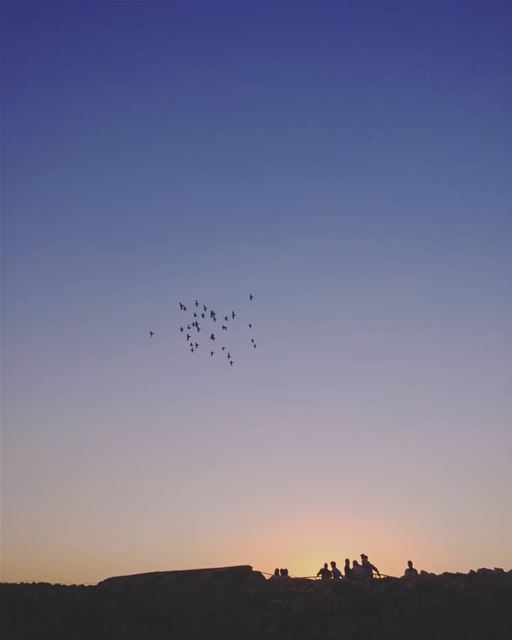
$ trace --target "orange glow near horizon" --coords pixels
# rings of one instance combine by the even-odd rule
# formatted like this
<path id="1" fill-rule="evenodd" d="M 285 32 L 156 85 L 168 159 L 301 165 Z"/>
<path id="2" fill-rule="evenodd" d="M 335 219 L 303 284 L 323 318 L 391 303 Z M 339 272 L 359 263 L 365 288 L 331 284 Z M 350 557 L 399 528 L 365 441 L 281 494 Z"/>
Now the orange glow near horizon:
<path id="1" fill-rule="evenodd" d="M 249 564 L 256 570 L 271 573 L 277 568 L 287 567 L 292 577 L 313 577 L 324 563 L 333 560 L 342 568 L 346 557 L 359 560 L 360 553 L 366 553 L 383 574 L 398 576 L 402 575 L 408 559 L 412 559 L 417 568 L 437 572 L 448 570 L 467 570 L 478 567 L 456 567 L 444 564 L 442 558 L 426 555 L 421 540 L 416 544 L 405 536 L 399 522 L 392 526 L 382 519 L 372 520 L 359 517 L 354 520 L 312 518 L 290 513 L 287 518 L 263 524 L 244 537 L 233 536 L 225 541 L 225 546 L 205 544 L 193 547 L 170 553 L 165 536 L 160 532 L 130 549 L 128 545 L 113 546 L 102 554 L 92 549 L 84 538 L 77 544 L 60 547 L 58 557 L 44 556 L 42 542 L 40 548 L 35 547 L 19 561 L 15 569 L 9 567 L 2 574 L 2 580 L 7 582 L 34 581 L 93 584 L 112 575 Z"/>

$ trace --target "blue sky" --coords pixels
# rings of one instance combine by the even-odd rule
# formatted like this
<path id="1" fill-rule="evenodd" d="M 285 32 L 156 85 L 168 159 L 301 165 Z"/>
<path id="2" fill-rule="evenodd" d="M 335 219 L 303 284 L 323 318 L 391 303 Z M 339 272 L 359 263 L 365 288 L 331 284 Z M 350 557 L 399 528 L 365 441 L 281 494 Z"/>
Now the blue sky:
<path id="1" fill-rule="evenodd" d="M 366 552 L 393 574 L 412 554 L 430 570 L 466 570 L 477 564 L 512 563 L 503 551 L 512 529 L 507 495 L 511 477 L 511 144 L 511 5 L 504 3 L 302 3 L 3 2 L 2 188 L 3 512 L 3 579 L 96 580 L 116 572 L 238 562 L 286 566 L 302 574 L 328 560 Z M 197 299 L 240 314 L 240 329 L 231 335 L 236 367 L 184 349 L 177 301 Z M 252 319 L 260 349 L 251 351 L 241 326 Z M 307 513 L 312 531 L 289 549 Z M 334 521 L 330 531 L 317 527 L 327 512 Z M 460 530 L 473 532 L 472 540 L 460 542 Z"/>

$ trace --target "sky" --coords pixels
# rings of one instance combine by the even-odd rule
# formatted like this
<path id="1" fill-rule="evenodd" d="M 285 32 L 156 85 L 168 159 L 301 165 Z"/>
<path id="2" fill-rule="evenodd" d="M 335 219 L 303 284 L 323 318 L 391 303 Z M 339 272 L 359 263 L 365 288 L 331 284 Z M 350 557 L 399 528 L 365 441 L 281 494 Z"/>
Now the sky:
<path id="1" fill-rule="evenodd" d="M 401 575 L 408 559 L 427 571 L 466 571 L 483 566 L 512 569 L 512 340 L 512 161 L 511 4 L 486 2 L 2 2 L 2 283 L 1 580 L 94 583 L 111 575 L 247 563 L 264 572 L 285 566 L 293 576 L 313 576 L 324 562 L 368 555 L 384 574 Z M 218 337 L 213 358 L 205 330 L 198 351 L 191 353 L 179 329 L 195 298 L 219 312 L 238 312 L 225 335 L 235 364 L 229 367 Z"/>

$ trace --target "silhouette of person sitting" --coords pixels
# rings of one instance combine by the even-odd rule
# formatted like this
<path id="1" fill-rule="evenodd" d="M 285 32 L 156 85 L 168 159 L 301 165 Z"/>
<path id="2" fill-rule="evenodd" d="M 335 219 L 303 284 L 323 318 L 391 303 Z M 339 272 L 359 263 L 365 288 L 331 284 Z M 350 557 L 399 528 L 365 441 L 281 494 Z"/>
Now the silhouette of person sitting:
<path id="1" fill-rule="evenodd" d="M 413 562 L 410 560 L 407 561 L 408 568 L 405 569 L 404 576 L 405 578 L 409 578 L 418 576 L 418 572 L 416 568 L 413 567 Z"/>
<path id="2" fill-rule="evenodd" d="M 288 573 L 288 569 L 287 568 L 283 568 L 281 569 L 280 570 L 280 577 L 284 579 L 290 579 L 290 577 Z"/>
<path id="3" fill-rule="evenodd" d="M 368 575 L 364 568 L 359 564 L 357 560 L 353 560 L 352 572 L 352 576 L 354 580 L 364 581 L 368 581 Z"/>
<path id="4" fill-rule="evenodd" d="M 378 569 L 374 565 L 369 562 L 368 557 L 367 555 L 363 554 L 360 555 L 362 563 L 361 561 L 362 566 L 366 573 L 369 579 L 373 579 L 373 572 L 378 573 L 376 574 L 380 577 L 380 573 Z"/>
<path id="5" fill-rule="evenodd" d="M 345 578 L 350 579 L 353 577 L 352 573 L 352 569 L 350 565 L 350 559 L 347 558 L 346 560 L 345 558 L 344 571 Z"/>
<path id="6" fill-rule="evenodd" d="M 270 580 L 274 581 L 282 579 L 281 578 L 280 572 L 279 568 L 276 568 L 273 575 L 271 576 Z"/>
<path id="7" fill-rule="evenodd" d="M 317 577 L 321 577 L 322 580 L 327 580 L 331 578 L 331 572 L 328 567 L 328 563 L 326 562 L 323 567 L 318 571 L 317 576 Z"/>
<path id="8" fill-rule="evenodd" d="M 336 580 L 338 579 L 342 579 L 342 575 L 341 571 L 337 568 L 335 560 L 330 562 L 331 569 L 332 579 Z"/>

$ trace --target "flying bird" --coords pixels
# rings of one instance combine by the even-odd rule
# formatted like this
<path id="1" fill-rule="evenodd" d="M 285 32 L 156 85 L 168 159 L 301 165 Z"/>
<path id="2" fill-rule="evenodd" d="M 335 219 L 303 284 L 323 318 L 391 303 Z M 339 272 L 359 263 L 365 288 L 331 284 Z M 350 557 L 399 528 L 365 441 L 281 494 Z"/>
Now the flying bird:
<path id="1" fill-rule="evenodd" d="M 252 301 L 254 297 L 252 293 L 251 293 L 249 297 L 250 301 Z"/>
<path id="2" fill-rule="evenodd" d="M 183 334 L 184 328 L 182 327 L 180 327 L 180 332 L 182 332 Z"/>
<path id="3" fill-rule="evenodd" d="M 199 303 L 197 299 L 195 301 L 195 306 L 198 307 L 199 305 Z"/>
<path id="4" fill-rule="evenodd" d="M 185 311 L 186 311 L 186 306 L 181 302 L 179 302 L 180 310 Z"/>
<path id="5" fill-rule="evenodd" d="M 254 340 L 255 339 L 251 338 L 251 341 L 254 345 Z"/>
<path id="6" fill-rule="evenodd" d="M 231 359 L 230 364 L 232 366 L 233 366 L 233 362 Z"/>
<path id="7" fill-rule="evenodd" d="M 223 352 L 225 350 L 225 346 L 223 346 L 221 348 Z"/>
<path id="8" fill-rule="evenodd" d="M 212 356 L 213 358 L 214 352 L 215 351 L 210 351 L 211 358 Z"/>
<path id="9" fill-rule="evenodd" d="M 187 341 L 189 341 L 191 337 L 187 332 L 186 337 Z"/>
<path id="10" fill-rule="evenodd" d="M 248 324 L 249 328 L 252 328 L 253 325 L 250 323 Z"/>
<path id="11" fill-rule="evenodd" d="M 232 319 L 234 319 L 236 315 L 234 311 L 232 311 Z"/>
<path id="12" fill-rule="evenodd" d="M 215 340 L 215 335 L 212 333 L 211 332 L 210 338 L 211 340 Z"/>
<path id="13" fill-rule="evenodd" d="M 187 325 L 187 329 L 190 330 L 191 329 L 191 325 Z"/>
<path id="14" fill-rule="evenodd" d="M 231 359 L 231 355 L 228 351 L 227 356 L 228 357 L 226 358 Z"/>
<path id="15" fill-rule="evenodd" d="M 205 305 L 203 305 L 203 309 L 205 313 L 207 310 L 207 306 Z"/>
<path id="16" fill-rule="evenodd" d="M 205 316 L 205 313 L 201 313 L 201 316 L 204 320 Z"/>
<path id="17" fill-rule="evenodd" d="M 194 312 L 193 316 L 197 318 L 198 316 L 197 317 L 197 313 Z"/>
<path id="18" fill-rule="evenodd" d="M 149 332 L 150 337 L 153 337 L 154 334 L 155 336 L 155 332 L 151 330 Z"/>
<path id="19" fill-rule="evenodd" d="M 257 348 L 257 345 L 255 344 L 253 344 L 253 348 Z"/>
<path id="20" fill-rule="evenodd" d="M 199 345 L 196 341 L 194 344 L 195 344 L 195 348 L 197 349 Z"/>
<path id="21" fill-rule="evenodd" d="M 222 325 L 222 330 L 227 330 L 227 326 L 226 325 Z"/>
<path id="22" fill-rule="evenodd" d="M 225 316 L 224 318 L 227 323 L 228 320 L 228 316 Z"/>

